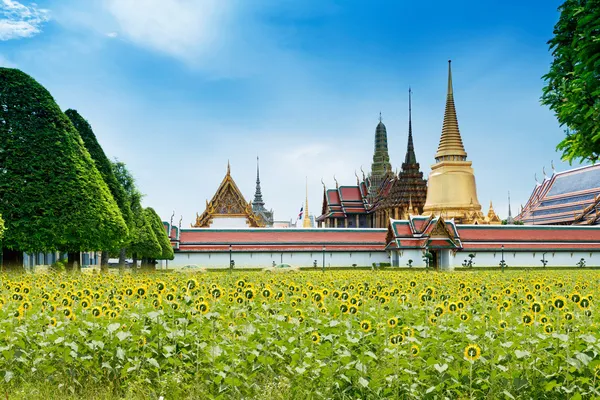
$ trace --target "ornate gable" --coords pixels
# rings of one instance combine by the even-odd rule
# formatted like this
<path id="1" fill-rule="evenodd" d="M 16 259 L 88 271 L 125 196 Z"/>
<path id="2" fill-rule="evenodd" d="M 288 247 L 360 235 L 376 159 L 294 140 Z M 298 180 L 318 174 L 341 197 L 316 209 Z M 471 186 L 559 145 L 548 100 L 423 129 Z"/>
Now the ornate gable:
<path id="1" fill-rule="evenodd" d="M 248 226 L 253 227 L 263 227 L 264 223 L 263 218 L 255 214 L 252 209 L 252 204 L 246 201 L 230 174 L 230 167 L 228 163 L 227 173 L 210 202 L 207 201 L 205 210 L 201 215 L 197 215 L 195 224 L 191 227 L 209 227 L 214 217 L 235 217 L 246 218 Z"/>

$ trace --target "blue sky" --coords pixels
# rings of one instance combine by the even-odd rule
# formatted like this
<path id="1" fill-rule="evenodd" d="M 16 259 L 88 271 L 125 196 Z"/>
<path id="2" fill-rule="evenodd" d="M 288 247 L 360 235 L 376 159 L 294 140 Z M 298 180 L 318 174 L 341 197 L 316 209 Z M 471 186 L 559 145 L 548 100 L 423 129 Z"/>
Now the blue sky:
<path id="1" fill-rule="evenodd" d="M 452 58 L 455 99 L 459 123 L 466 150 L 475 170 L 479 199 L 486 213 L 491 199 L 501 218 L 507 214 L 507 191 L 511 191 L 513 213 L 527 200 L 544 166 L 549 175 L 551 159 L 559 172 L 568 168 L 554 148 L 564 135 L 552 113 L 538 102 L 551 59 L 546 43 L 558 18 L 559 0 L 419 2 L 368 0 L 82 0 L 0 0 L 0 65 L 20 68 L 48 88 L 63 109 L 75 108 L 91 123 L 106 154 L 125 162 L 136 177 L 146 205 L 153 206 L 165 220 L 174 211 L 185 227 L 202 211 L 223 178 L 229 159 L 233 176 L 248 201 L 254 194 L 256 155 L 260 156 L 263 197 L 279 221 L 296 217 L 304 199 L 305 175 L 308 179 L 310 213 L 320 214 L 322 195 L 321 177 L 331 188 L 334 174 L 340 184 L 354 184 L 354 171 L 369 170 L 379 111 L 387 127 L 390 156 L 394 168 L 400 167 L 406 150 L 408 87 L 413 89 L 413 128 L 417 158 L 427 176 L 440 138 L 446 92 L 447 60 Z"/>

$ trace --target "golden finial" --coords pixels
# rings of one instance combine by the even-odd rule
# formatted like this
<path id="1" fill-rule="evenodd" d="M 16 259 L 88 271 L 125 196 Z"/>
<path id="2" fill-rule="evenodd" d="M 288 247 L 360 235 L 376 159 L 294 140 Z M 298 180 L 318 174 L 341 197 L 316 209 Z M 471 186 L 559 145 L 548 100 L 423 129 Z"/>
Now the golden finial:
<path id="1" fill-rule="evenodd" d="M 538 186 L 539 184 L 539 182 L 537 178 L 537 173 L 535 173 L 534 176 L 535 181 Z"/>
<path id="2" fill-rule="evenodd" d="M 379 121 L 381 124 L 382 120 L 382 114 L 380 110 L 379 117 Z"/>
<path id="3" fill-rule="evenodd" d="M 179 223 L 178 225 L 180 231 L 181 229 L 182 219 L 183 219 L 182 215 L 180 217 Z"/>
<path id="4" fill-rule="evenodd" d="M 230 173 L 230 163 L 228 159 L 227 168 L 227 174 L 229 177 Z"/>
<path id="5" fill-rule="evenodd" d="M 356 181 L 358 186 L 360 185 L 360 181 L 358 176 L 356 170 L 354 171 L 355 173 Z"/>
<path id="6" fill-rule="evenodd" d="M 367 182 L 366 181 L 365 173 L 362 166 L 362 164 L 360 168 L 362 174 L 363 180 L 363 182 Z"/>
<path id="7" fill-rule="evenodd" d="M 551 168 L 554 175 L 556 172 L 553 162 L 552 160 L 551 163 Z"/>
<path id="8" fill-rule="evenodd" d="M 324 184 L 323 178 L 321 178 L 321 182 L 323 186 L 325 192 L 327 190 L 326 187 L 325 182 Z"/>
<path id="9" fill-rule="evenodd" d="M 339 185 L 337 180 L 334 174 L 333 178 L 335 182 L 336 186 L 336 189 L 339 189 Z"/>
<path id="10" fill-rule="evenodd" d="M 451 59 L 448 62 L 448 88 L 442 131 L 438 149 L 435 155 L 436 162 L 441 162 L 446 156 L 454 157 L 458 157 L 461 159 L 466 159 L 467 155 L 462 140 L 459 129 L 453 95 L 453 88 L 451 66 Z"/>
<path id="11" fill-rule="evenodd" d="M 543 166 L 543 171 L 544 179 L 548 178 L 547 177 L 546 171 L 545 170 L 545 166 Z"/>
<path id="12" fill-rule="evenodd" d="M 170 227 L 174 226 L 173 225 L 173 219 L 175 215 L 175 211 L 173 211 L 173 212 L 170 219 Z M 169 234 L 170 236 L 170 231 Z"/>

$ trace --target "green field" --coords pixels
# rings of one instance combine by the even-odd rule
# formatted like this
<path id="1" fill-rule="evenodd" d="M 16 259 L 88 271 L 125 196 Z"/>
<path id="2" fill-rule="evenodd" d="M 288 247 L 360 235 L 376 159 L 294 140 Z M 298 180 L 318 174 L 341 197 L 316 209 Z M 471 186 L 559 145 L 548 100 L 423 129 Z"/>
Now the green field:
<path id="1" fill-rule="evenodd" d="M 545 399 L 592 398 L 598 395 L 600 365 L 598 320 L 594 299 L 599 298 L 600 271 L 526 271 L 454 273 L 399 271 L 343 271 L 275 273 L 259 272 L 134 275 L 23 275 L 1 276 L 0 308 L 0 378 L 4 394 L 9 398 L 213 398 L 301 399 L 312 398 L 528 398 Z"/>

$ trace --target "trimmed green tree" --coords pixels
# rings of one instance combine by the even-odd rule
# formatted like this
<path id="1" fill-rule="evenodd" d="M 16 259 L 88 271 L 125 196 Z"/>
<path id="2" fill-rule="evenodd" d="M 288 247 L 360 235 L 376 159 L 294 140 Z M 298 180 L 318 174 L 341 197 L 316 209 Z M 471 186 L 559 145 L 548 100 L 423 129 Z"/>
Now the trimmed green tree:
<path id="1" fill-rule="evenodd" d="M 79 133 L 99 172 L 115 200 L 128 227 L 133 223 L 133 216 L 128 198 L 124 189 L 115 176 L 111 162 L 107 157 L 97 140 L 92 128 L 88 121 L 83 118 L 76 110 L 68 109 L 65 113 L 69 118 Z M 108 248 L 102 250 L 101 263 L 101 271 L 108 272 L 108 261 L 110 253 L 115 254 L 119 252 L 120 248 Z"/>
<path id="2" fill-rule="evenodd" d="M 162 249 L 151 223 L 151 222 L 146 216 L 145 210 L 141 206 L 133 208 L 135 218 L 135 222 L 133 230 L 133 235 L 129 250 L 134 262 L 134 266 L 137 266 L 137 260 L 141 258 L 141 265 L 142 269 L 148 269 L 149 265 L 149 260 L 159 258 L 162 253 Z"/>
<path id="3" fill-rule="evenodd" d="M 560 124 L 566 128 L 566 136 L 556 147 L 563 152 L 562 158 L 570 162 L 576 159 L 595 162 L 600 158 L 600 40 L 598 40 L 600 29 L 600 0 L 567 0 L 559 8 L 561 15 L 554 29 L 554 36 L 548 43 L 554 59 L 549 72 L 543 76 L 546 82 L 541 100 L 543 104 L 548 105 L 555 114 Z"/>
<path id="4" fill-rule="evenodd" d="M 48 91 L 28 75 L 16 69 L 0 68 L 0 212 L 5 220 L 7 230 L 3 242 L 3 260 L 6 268 L 22 267 L 22 252 L 60 251 L 69 253 L 71 263 L 81 251 L 95 251 L 119 246 L 127 234 L 127 227 L 118 207 L 83 143 L 79 134 L 69 119 L 60 109 Z"/>
<path id="5" fill-rule="evenodd" d="M 172 246 L 168 237 L 167 232 L 159 216 L 153 208 L 147 206 L 144 211 L 146 219 L 150 224 L 161 247 L 161 253 L 159 257 L 152 258 L 149 260 L 149 264 L 155 267 L 157 263 L 156 261 L 157 259 L 166 260 L 170 260 L 174 259 L 174 252 Z"/>

